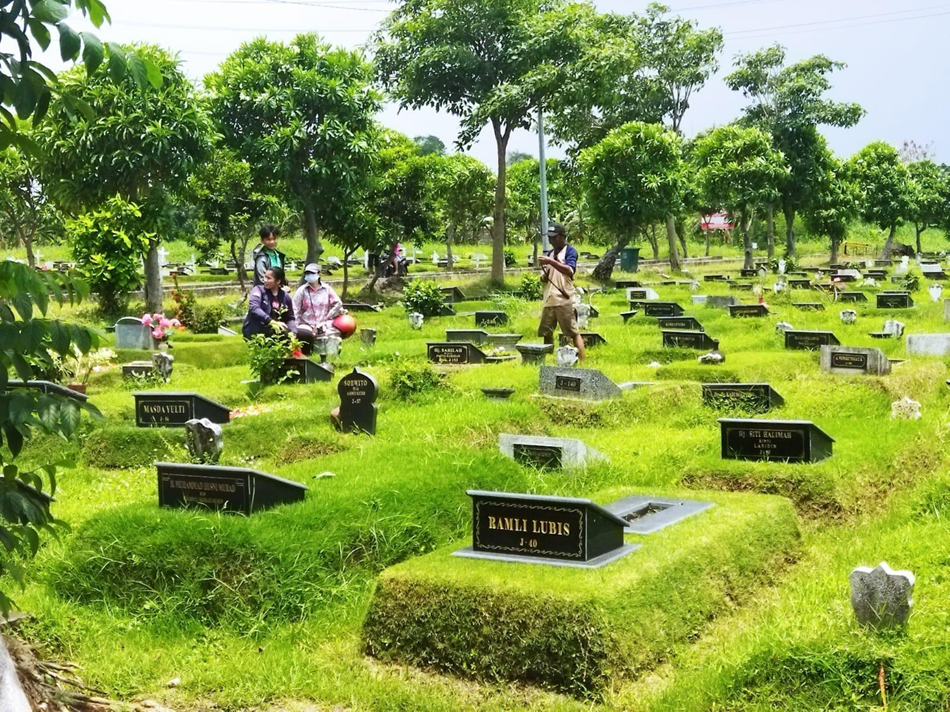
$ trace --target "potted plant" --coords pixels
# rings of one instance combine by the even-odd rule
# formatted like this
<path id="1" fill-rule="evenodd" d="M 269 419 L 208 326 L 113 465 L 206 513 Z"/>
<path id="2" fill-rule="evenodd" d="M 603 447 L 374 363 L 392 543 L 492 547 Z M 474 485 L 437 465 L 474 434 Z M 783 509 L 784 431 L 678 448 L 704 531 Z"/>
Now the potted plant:
<path id="1" fill-rule="evenodd" d="M 68 388 L 77 392 L 85 394 L 91 373 L 102 371 L 110 367 L 117 357 L 116 353 L 112 349 L 104 348 L 84 354 L 73 344 L 73 352 L 61 362 L 61 372 Z"/>

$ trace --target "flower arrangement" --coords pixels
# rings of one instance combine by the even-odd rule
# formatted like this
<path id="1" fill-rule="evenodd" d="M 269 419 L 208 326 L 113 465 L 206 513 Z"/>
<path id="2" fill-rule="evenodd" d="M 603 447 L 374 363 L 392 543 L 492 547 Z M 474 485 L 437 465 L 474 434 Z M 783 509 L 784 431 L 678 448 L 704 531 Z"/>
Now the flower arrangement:
<path id="1" fill-rule="evenodd" d="M 175 329 L 184 330 L 184 328 L 177 318 L 168 319 L 161 313 L 150 314 L 146 313 L 141 317 L 141 323 L 151 329 L 151 333 L 153 338 L 162 343 L 167 342 L 170 329 Z"/>
<path id="2" fill-rule="evenodd" d="M 118 357 L 113 349 L 103 348 L 83 354 L 76 345 L 72 345 L 72 353 L 63 358 L 51 351 L 51 356 L 59 371 L 61 379 L 70 384 L 85 386 L 88 382 L 91 373 L 98 373 L 109 369 Z"/>

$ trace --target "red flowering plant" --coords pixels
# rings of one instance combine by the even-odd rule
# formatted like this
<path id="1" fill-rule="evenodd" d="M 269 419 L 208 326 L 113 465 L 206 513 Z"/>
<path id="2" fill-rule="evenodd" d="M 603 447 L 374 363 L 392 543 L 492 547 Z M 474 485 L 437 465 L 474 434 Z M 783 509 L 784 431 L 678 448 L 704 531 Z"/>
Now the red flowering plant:
<path id="1" fill-rule="evenodd" d="M 184 328 L 177 318 L 168 319 L 161 313 L 150 314 L 146 313 L 141 317 L 141 323 L 151 329 L 151 334 L 154 339 L 160 343 L 167 343 L 171 330 L 176 329 L 184 331 Z"/>

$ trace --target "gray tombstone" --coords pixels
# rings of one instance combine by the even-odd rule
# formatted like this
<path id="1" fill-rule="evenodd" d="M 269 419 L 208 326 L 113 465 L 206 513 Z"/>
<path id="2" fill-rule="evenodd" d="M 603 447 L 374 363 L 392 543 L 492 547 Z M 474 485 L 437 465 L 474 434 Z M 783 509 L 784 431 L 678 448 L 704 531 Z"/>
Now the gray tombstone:
<path id="1" fill-rule="evenodd" d="M 950 334 L 916 334 L 908 335 L 906 342 L 906 346 L 908 355 L 939 356 L 945 356 L 950 355 Z"/>
<path id="2" fill-rule="evenodd" d="M 574 439 L 512 434 L 500 434 L 499 439 L 499 448 L 500 452 L 522 464 L 543 469 L 581 469 L 592 463 L 608 461 L 607 457 L 602 453 L 585 445 L 582 441 Z"/>
<path id="3" fill-rule="evenodd" d="M 599 401 L 621 396 L 622 392 L 620 388 L 604 374 L 597 369 L 573 368 L 563 368 L 547 366 L 542 366 L 540 370 L 540 381 L 539 392 L 543 395 L 594 401 Z"/>
<path id="4" fill-rule="evenodd" d="M 185 423 L 186 443 L 189 453 L 193 459 L 205 464 L 216 464 L 219 460 L 223 447 L 222 430 L 220 425 L 213 423 L 206 418 L 189 420 Z"/>
<path id="5" fill-rule="evenodd" d="M 944 307 L 943 316 L 943 320 L 946 322 L 950 322 L 950 299 L 944 299 L 943 302 Z"/>
<path id="6" fill-rule="evenodd" d="M 173 369 L 174 357 L 166 352 L 159 351 L 152 354 L 152 362 L 154 372 L 158 373 L 166 383 L 169 382 Z"/>
<path id="7" fill-rule="evenodd" d="M 8 650 L 2 636 L 0 636 L 0 708 L 6 712 L 30 712 L 33 708 L 27 698 L 19 679 L 16 663 Z"/>
<path id="8" fill-rule="evenodd" d="M 728 309 L 729 306 L 733 306 L 741 304 L 737 296 L 731 295 L 709 295 L 704 302 L 706 306 L 711 308 Z"/>
<path id="9" fill-rule="evenodd" d="M 862 374 L 881 376 L 889 374 L 891 370 L 891 363 L 887 357 L 880 349 L 871 347 L 852 347 L 833 345 L 821 345 L 820 350 L 820 367 L 822 371 L 832 373 L 845 375 Z"/>
<path id="10" fill-rule="evenodd" d="M 359 333 L 362 343 L 369 346 L 375 345 L 377 336 L 377 330 L 373 328 L 362 328 Z"/>
<path id="11" fill-rule="evenodd" d="M 158 346 L 151 332 L 151 328 L 143 324 L 139 318 L 133 317 L 122 317 L 115 323 L 115 348 L 120 349 L 130 349 L 153 350 Z"/>
<path id="12" fill-rule="evenodd" d="M 902 627 L 907 623 L 913 603 L 912 595 L 915 578 L 911 571 L 893 571 L 885 561 L 874 568 L 858 567 L 852 571 L 849 578 L 851 587 L 851 603 L 859 624 L 881 629 Z"/>

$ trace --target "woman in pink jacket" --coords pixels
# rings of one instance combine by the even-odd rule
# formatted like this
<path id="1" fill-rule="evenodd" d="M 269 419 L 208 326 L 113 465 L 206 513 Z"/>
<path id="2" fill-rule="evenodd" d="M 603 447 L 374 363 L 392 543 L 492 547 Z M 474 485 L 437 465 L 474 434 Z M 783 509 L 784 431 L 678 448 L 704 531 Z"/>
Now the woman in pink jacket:
<path id="1" fill-rule="evenodd" d="M 320 267 L 314 263 L 306 265 L 304 272 L 305 283 L 293 294 L 293 308 L 297 326 L 297 335 L 303 344 L 305 353 L 311 352 L 315 339 L 329 337 L 340 337 L 340 333 L 332 324 L 333 319 L 343 313 L 342 301 L 331 287 L 320 280 Z"/>

